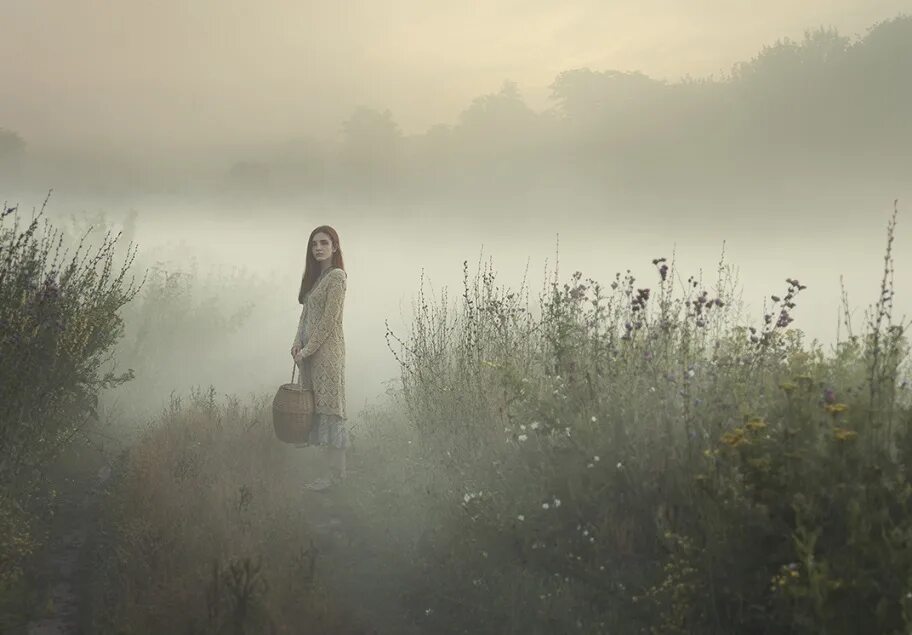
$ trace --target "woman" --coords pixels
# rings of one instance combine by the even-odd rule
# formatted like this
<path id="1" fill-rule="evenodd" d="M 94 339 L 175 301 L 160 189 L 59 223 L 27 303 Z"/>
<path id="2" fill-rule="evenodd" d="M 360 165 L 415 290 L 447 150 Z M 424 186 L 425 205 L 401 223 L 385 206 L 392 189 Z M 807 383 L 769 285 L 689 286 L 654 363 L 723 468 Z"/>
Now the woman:
<path id="1" fill-rule="evenodd" d="M 314 403 L 314 423 L 310 435 L 310 443 L 326 447 L 332 474 L 306 485 L 310 489 L 322 490 L 342 481 L 346 477 L 345 452 L 349 444 L 349 436 L 345 424 L 345 346 L 342 324 L 343 308 L 347 277 L 337 232 L 330 226 L 320 226 L 313 230 L 309 238 L 305 269 L 298 298 L 303 307 L 296 336 L 291 349 L 292 356 L 300 369 L 300 381 L 302 386 L 313 389 Z"/>

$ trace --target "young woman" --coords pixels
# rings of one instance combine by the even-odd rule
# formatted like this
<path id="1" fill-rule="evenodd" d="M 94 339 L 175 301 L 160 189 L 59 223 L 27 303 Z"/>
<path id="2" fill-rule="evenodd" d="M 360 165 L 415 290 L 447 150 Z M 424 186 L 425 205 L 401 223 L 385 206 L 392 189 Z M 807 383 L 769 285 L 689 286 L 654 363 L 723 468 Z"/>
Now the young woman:
<path id="1" fill-rule="evenodd" d="M 331 471 L 330 475 L 308 484 L 309 489 L 323 490 L 342 481 L 346 477 L 345 452 L 349 444 L 348 430 L 345 426 L 345 346 L 342 324 L 344 299 L 347 279 L 338 234 L 331 226 L 320 226 L 313 230 L 309 238 L 305 269 L 298 298 L 303 307 L 296 336 L 290 351 L 300 370 L 300 383 L 314 392 L 314 424 L 310 434 L 310 443 L 327 448 Z"/>

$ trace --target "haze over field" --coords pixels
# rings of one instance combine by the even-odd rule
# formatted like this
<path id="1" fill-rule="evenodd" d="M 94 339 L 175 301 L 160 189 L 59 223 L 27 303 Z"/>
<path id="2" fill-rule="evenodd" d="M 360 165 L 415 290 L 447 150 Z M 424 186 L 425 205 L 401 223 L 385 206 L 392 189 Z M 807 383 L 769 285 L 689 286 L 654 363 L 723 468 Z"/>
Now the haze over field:
<path id="1" fill-rule="evenodd" d="M 828 635 L 912 632 L 912 366 L 908 355 L 912 308 L 912 10 L 910 0 L 621 0 L 438 2 L 0 0 L 0 536 L 0 633 L 395 633 L 656 633 Z M 337 230 L 346 271 L 343 377 L 337 330 L 303 329 L 315 359 L 314 418 L 288 390 L 309 234 L 323 224 Z M 314 301 L 328 288 L 323 327 L 337 306 L 338 272 L 328 272 Z M 322 443 L 290 443 L 283 422 L 307 426 Z"/>
<path id="2" fill-rule="evenodd" d="M 604 283 L 630 267 L 645 287 L 655 283 L 650 259 L 677 252 L 683 278 L 700 270 L 712 281 L 724 241 L 727 261 L 740 269 L 752 321 L 761 319 L 763 298 L 781 291 L 789 275 L 807 284 L 794 325 L 830 342 L 836 334 L 840 273 L 854 308 L 875 300 L 886 226 L 893 199 L 912 200 L 912 119 L 912 20 L 901 15 L 909 2 L 828 0 L 800 3 L 693 2 L 599 3 L 489 2 L 481 9 L 458 3 L 360 5 L 216 2 L 100 5 L 92 2 L 57 3 L 12 1 L 0 5 L 2 23 L 15 25 L 0 42 L 0 74 L 6 87 L 0 114 L 0 196 L 30 209 L 54 187 L 48 214 L 85 223 L 99 211 L 113 224 L 130 223 L 145 265 L 177 269 L 196 259 L 201 277 L 214 268 L 241 267 L 255 278 L 217 280 L 207 292 L 219 298 L 218 311 L 240 311 L 237 330 L 222 341 L 171 342 L 168 372 L 157 370 L 181 391 L 193 382 L 229 391 L 270 390 L 287 375 L 287 352 L 299 312 L 295 296 L 304 260 L 303 243 L 312 227 L 327 222 L 339 230 L 350 275 L 346 312 L 351 403 L 358 406 L 376 396 L 398 370 L 384 342 L 385 321 L 402 333 L 422 268 L 436 290 L 449 285 L 451 298 L 461 293 L 462 263 L 491 255 L 502 282 L 517 288 L 526 267 L 534 301 L 559 240 L 561 278 L 577 270 Z M 897 312 L 911 309 L 907 253 L 912 231 L 901 213 L 897 238 Z"/>

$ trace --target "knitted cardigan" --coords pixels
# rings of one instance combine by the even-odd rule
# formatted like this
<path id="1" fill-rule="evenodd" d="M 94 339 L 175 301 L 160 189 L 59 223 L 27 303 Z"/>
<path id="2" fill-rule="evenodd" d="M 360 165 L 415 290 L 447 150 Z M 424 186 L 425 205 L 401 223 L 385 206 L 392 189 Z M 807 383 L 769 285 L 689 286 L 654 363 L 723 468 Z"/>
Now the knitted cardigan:
<path id="1" fill-rule="evenodd" d="M 303 361 L 299 364 L 301 386 L 313 388 L 315 413 L 332 414 L 345 418 L 345 344 L 342 325 L 344 300 L 346 289 L 347 273 L 339 268 L 332 268 L 323 274 L 305 296 L 294 345 L 302 348 Z"/>

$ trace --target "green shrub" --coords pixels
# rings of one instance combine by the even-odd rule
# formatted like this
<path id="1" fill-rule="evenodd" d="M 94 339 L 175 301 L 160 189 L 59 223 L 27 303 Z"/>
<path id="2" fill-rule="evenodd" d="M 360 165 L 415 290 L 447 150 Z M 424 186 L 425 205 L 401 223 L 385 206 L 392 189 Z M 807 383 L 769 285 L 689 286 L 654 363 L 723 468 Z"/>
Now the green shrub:
<path id="1" fill-rule="evenodd" d="M 104 372 L 103 367 L 123 330 L 119 312 L 139 289 L 127 278 L 134 253 L 128 250 L 127 259 L 118 269 L 114 252 L 118 237 L 107 234 L 96 250 L 85 248 L 86 235 L 70 256 L 61 236 L 43 217 L 45 207 L 25 224 L 16 208 L 0 209 L 0 399 L 0 517 L 7 539 L 0 541 L 0 587 L 17 579 L 23 558 L 33 550 L 33 537 L 29 530 L 31 515 L 44 498 L 37 484 L 46 467 L 63 451 L 78 432 L 94 419 L 99 391 L 126 382 L 132 375 Z"/>

